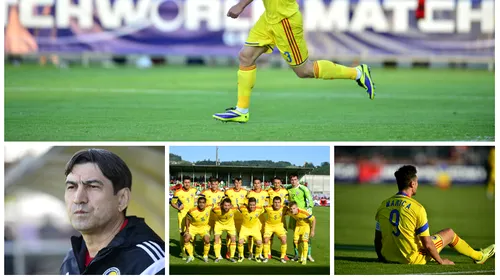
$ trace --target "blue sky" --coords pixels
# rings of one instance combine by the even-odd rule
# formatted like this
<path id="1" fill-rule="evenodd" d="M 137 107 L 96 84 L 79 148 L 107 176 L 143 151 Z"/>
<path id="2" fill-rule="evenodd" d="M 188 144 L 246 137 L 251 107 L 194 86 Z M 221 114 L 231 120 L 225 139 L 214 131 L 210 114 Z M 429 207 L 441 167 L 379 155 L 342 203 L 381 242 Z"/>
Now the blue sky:
<path id="1" fill-rule="evenodd" d="M 287 161 L 299 166 L 301 166 L 306 162 L 312 162 L 315 166 L 319 165 L 323 162 L 330 162 L 330 150 L 328 146 L 219 146 L 219 161 L 251 160 L 262 160 Z M 169 152 L 181 156 L 185 160 L 193 162 L 207 159 L 215 161 L 216 154 L 216 150 L 215 146 L 171 146 Z"/>

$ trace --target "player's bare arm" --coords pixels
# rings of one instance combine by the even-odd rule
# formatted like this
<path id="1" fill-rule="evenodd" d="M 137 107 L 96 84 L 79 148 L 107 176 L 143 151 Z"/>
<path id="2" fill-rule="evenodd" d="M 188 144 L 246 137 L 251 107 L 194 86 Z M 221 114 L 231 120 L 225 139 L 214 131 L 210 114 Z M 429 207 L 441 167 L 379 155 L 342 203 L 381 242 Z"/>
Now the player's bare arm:
<path id="1" fill-rule="evenodd" d="M 382 248 L 382 235 L 381 231 L 375 230 L 375 235 L 374 242 L 375 248 L 378 258 L 378 260 L 382 262 L 386 262 L 386 261 L 381 252 Z"/>
<path id="2" fill-rule="evenodd" d="M 234 18 L 238 18 L 238 17 L 243 11 L 253 0 L 242 0 L 237 4 L 235 5 L 230 8 L 227 14 L 228 17 Z"/>
<path id="3" fill-rule="evenodd" d="M 439 264 L 446 265 L 453 265 L 455 264 L 451 261 L 447 259 L 442 259 L 439 254 L 433 242 L 432 241 L 430 236 L 421 236 L 420 239 L 422 243 L 428 254 L 430 254 Z"/>
<path id="4" fill-rule="evenodd" d="M 175 202 L 174 204 L 172 200 L 171 203 L 170 203 L 172 207 L 179 211 L 183 210 L 184 206 L 183 204 L 179 207 Z"/>
<path id="5" fill-rule="evenodd" d="M 315 234 L 316 220 L 316 218 L 314 218 L 313 220 L 312 218 L 311 227 L 310 238 L 313 238 Z"/>

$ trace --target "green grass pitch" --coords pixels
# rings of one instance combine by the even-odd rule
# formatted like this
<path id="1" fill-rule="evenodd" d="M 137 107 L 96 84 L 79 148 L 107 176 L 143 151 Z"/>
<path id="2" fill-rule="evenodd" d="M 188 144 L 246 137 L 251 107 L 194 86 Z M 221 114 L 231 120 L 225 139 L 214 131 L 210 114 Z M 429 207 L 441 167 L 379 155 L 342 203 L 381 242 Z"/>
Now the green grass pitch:
<path id="1" fill-rule="evenodd" d="M 23 65 L 17 68 L 5 64 L 5 141 L 12 141 L 115 141 L 119 140 L 138 141 L 372 141 L 423 141 L 427 140 L 464 141 L 494 141 L 494 74 L 486 71 L 472 70 L 448 70 L 372 69 L 377 88 L 376 100 L 369 100 L 366 93 L 355 82 L 344 80 L 328 81 L 297 78 L 290 69 L 259 69 L 251 103 L 251 119 L 247 124 L 221 123 L 211 118 L 213 114 L 235 105 L 237 82 L 236 67 L 192 67 L 168 66 L 145 70 L 130 68 L 105 69 L 76 67 L 68 69 Z"/>
<path id="2" fill-rule="evenodd" d="M 313 239 L 312 248 L 312 255 L 315 259 L 314 263 L 309 262 L 305 265 L 290 261 L 284 264 L 279 261 L 280 243 L 278 239 L 274 238 L 272 250 L 273 258 L 266 263 L 258 263 L 253 260 L 246 259 L 241 263 L 232 263 L 225 259 L 218 263 L 214 263 L 215 256 L 213 250 L 213 241 L 209 255 L 209 262 L 205 264 L 201 258 L 196 257 L 197 254 L 202 255 L 203 249 L 203 245 L 199 236 L 195 244 L 195 260 L 191 263 L 187 264 L 180 257 L 179 236 L 177 226 L 177 214 L 175 210 L 170 209 L 169 220 L 170 235 L 169 250 L 170 257 L 169 274 L 179 274 L 183 275 L 190 274 L 225 274 L 234 275 L 241 274 L 282 275 L 301 275 L 322 274 L 326 275 L 330 274 L 330 207 L 315 207 L 313 213 L 317 219 L 316 231 L 316 235 Z M 292 231 L 288 231 L 287 240 L 287 255 L 293 256 L 293 235 Z M 223 245 L 221 250 L 222 256 L 226 256 L 225 233 L 222 235 L 223 241 Z M 245 243 L 245 254 L 247 254 L 247 246 Z"/>
<path id="3" fill-rule="evenodd" d="M 335 245 L 334 268 L 335 274 L 478 274 L 494 274 L 495 264 L 495 256 L 482 265 L 475 264 L 467 257 L 460 255 L 452 249 L 448 247 L 441 252 L 442 256 L 455 262 L 456 266 L 441 266 L 435 263 L 429 263 L 425 265 L 406 265 L 378 263 L 373 243 L 375 227 L 375 212 L 382 201 L 397 192 L 397 186 L 366 186 L 344 185 L 335 185 Z M 485 187 L 455 187 L 448 190 L 443 190 L 428 186 L 420 186 L 416 198 L 426 209 L 428 216 L 431 234 L 445 228 L 451 228 L 472 247 L 477 249 L 485 247 L 495 242 L 495 236 L 494 201 L 487 200 Z"/>

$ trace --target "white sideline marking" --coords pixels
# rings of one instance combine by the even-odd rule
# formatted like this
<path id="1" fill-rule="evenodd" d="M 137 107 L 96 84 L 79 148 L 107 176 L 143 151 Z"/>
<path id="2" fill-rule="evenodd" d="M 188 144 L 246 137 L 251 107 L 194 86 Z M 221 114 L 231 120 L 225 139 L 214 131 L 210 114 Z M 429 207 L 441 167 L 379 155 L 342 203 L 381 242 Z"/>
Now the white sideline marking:
<path id="1" fill-rule="evenodd" d="M 475 271 L 465 271 L 447 272 L 429 273 L 425 273 L 407 274 L 410 275 L 444 275 L 467 274 L 484 273 L 488 273 L 495 272 L 495 270 L 477 270 Z"/>
<path id="2" fill-rule="evenodd" d="M 6 86 L 4 91 L 33 92 L 43 91 L 64 92 L 79 92 L 124 93 L 153 94 L 165 95 L 178 94 L 182 95 L 186 94 L 213 95 L 228 95 L 232 93 L 226 90 L 218 91 L 199 90 L 169 89 L 149 89 L 131 88 L 127 89 L 123 88 L 100 88 L 84 87 L 52 88 Z M 297 97 L 301 97 L 305 99 L 323 98 L 336 99 L 367 99 L 366 94 L 360 89 L 354 88 L 352 93 L 336 93 L 334 89 L 330 92 L 316 92 L 313 88 L 310 93 L 302 92 L 272 92 L 254 91 L 253 96 L 265 96 L 268 98 Z M 430 96 L 412 95 L 404 95 L 379 92 L 376 99 L 416 100 L 456 100 L 465 102 L 486 100 L 494 100 L 495 96 L 490 96 L 480 97 L 472 95 L 455 96 L 451 95 L 434 95 Z M 236 94 L 236 87 L 233 92 Z"/>

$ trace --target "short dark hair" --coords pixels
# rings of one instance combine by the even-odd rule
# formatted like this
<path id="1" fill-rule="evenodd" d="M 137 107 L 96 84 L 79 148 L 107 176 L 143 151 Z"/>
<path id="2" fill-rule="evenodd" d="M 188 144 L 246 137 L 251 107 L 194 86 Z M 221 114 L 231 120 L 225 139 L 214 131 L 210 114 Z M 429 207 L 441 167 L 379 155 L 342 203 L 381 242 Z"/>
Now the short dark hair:
<path id="1" fill-rule="evenodd" d="M 276 196 L 273 198 L 273 202 L 277 200 L 281 202 L 281 198 L 282 197 Z"/>
<path id="2" fill-rule="evenodd" d="M 190 180 L 191 181 L 192 180 L 190 176 L 184 176 L 183 178 L 183 182 L 185 180 Z"/>
<path id="3" fill-rule="evenodd" d="M 218 178 L 214 177 L 210 177 L 209 180 L 209 182 L 220 182 L 220 180 Z"/>
<path id="4" fill-rule="evenodd" d="M 393 174 L 395 175 L 398 187 L 398 190 L 401 191 L 405 189 L 409 186 L 410 182 L 416 178 L 417 171 L 415 166 L 411 165 L 405 165 L 401 167 Z"/>
<path id="5" fill-rule="evenodd" d="M 130 170 L 124 161 L 117 155 L 109 151 L 102 149 L 96 149 L 93 148 L 79 151 L 73 155 L 66 165 L 65 170 L 65 176 L 72 172 L 74 165 L 88 163 L 95 163 L 99 168 L 105 177 L 111 181 L 113 185 L 114 194 L 116 195 L 118 191 L 124 188 L 129 188 L 131 191 L 132 185 L 132 175 Z"/>
<path id="6" fill-rule="evenodd" d="M 229 202 L 231 204 L 232 203 L 230 198 L 227 197 L 223 199 L 221 205 L 227 202 Z"/>
<path id="7" fill-rule="evenodd" d="M 274 177 L 272 180 L 272 181 L 277 180 L 283 181 L 282 180 L 280 177 Z"/>
<path id="8" fill-rule="evenodd" d="M 258 180 L 262 182 L 262 179 L 258 177 L 254 177 L 253 180 L 254 183 L 256 179 L 257 180 Z"/>
<path id="9" fill-rule="evenodd" d="M 132 189 L 132 175 L 130 170 L 124 161 L 117 155 L 107 150 L 90 148 L 91 149 L 81 150 L 75 153 L 65 166 L 65 176 L 72 172 L 75 165 L 79 164 L 92 163 L 96 164 L 104 176 L 112 182 L 114 196 L 122 189 L 127 188 Z M 122 212 L 126 214 L 127 207 Z"/>
<path id="10" fill-rule="evenodd" d="M 296 206 L 298 207 L 298 205 L 296 201 L 291 201 L 288 206 L 290 208 L 295 205 Z"/>
<path id="11" fill-rule="evenodd" d="M 204 200 L 206 203 L 206 198 L 204 196 L 200 196 L 197 201 L 198 201 L 199 204 L 201 200 Z"/>
<path id="12" fill-rule="evenodd" d="M 295 177 L 299 178 L 299 177 L 297 173 L 291 173 L 289 176 L 289 178 Z"/>
<path id="13" fill-rule="evenodd" d="M 255 202 L 256 204 L 256 198 L 252 197 L 248 199 L 248 204 L 251 202 Z"/>
<path id="14" fill-rule="evenodd" d="M 240 177 L 235 177 L 237 178 L 233 178 L 233 182 L 238 181 L 242 181 L 242 178 Z"/>

